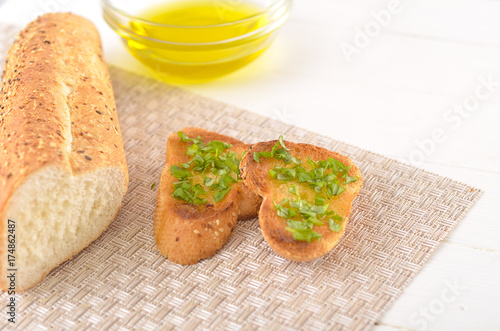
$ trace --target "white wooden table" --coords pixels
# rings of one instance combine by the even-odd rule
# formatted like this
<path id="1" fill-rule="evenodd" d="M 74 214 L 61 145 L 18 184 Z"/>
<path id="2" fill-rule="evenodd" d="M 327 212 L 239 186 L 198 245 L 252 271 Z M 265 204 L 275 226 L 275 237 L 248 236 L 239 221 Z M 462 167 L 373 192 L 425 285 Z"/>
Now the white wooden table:
<path id="1" fill-rule="evenodd" d="M 431 171 L 483 189 L 485 194 L 476 206 L 448 237 L 402 295 L 377 324 L 376 330 L 426 329 L 431 330 L 500 330 L 500 129 L 500 1 L 483 0 L 357 1 L 321 0 L 296 0 L 292 16 L 281 32 L 274 45 L 261 57 L 244 69 L 209 84 L 185 86 L 190 90 L 395 158 L 407 161 Z M 102 19 L 99 1 L 55 0 L 0 0 L 0 22 L 24 25 L 36 15 L 49 11 L 71 11 L 89 18 L 97 25 L 102 37 L 106 56 L 109 63 L 144 74 L 148 73 L 122 46 L 118 38 Z"/>

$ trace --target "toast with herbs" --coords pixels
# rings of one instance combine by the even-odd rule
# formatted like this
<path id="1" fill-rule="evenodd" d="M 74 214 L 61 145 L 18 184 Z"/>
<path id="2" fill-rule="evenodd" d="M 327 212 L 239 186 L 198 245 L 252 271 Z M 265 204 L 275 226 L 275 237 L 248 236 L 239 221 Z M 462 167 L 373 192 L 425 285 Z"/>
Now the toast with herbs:
<path id="1" fill-rule="evenodd" d="M 154 221 L 154 235 L 158 250 L 171 261 L 180 264 L 193 264 L 202 259 L 211 257 L 225 244 L 235 227 L 237 220 L 246 220 L 256 217 L 260 206 L 261 198 L 246 187 L 239 176 L 239 167 L 241 159 L 250 146 L 234 138 L 199 128 L 189 127 L 170 135 L 167 142 L 166 165 L 162 173 L 159 189 Z"/>
<path id="2" fill-rule="evenodd" d="M 281 136 L 279 140 L 258 143 L 252 146 L 250 152 L 243 157 L 240 168 L 242 179 L 249 189 L 263 197 L 259 213 L 260 226 L 264 237 L 274 251 L 285 258 L 296 261 L 310 261 L 322 256 L 332 250 L 342 237 L 348 221 L 353 200 L 357 195 L 362 185 L 362 177 L 359 170 L 348 157 L 311 144 L 285 142 Z"/>

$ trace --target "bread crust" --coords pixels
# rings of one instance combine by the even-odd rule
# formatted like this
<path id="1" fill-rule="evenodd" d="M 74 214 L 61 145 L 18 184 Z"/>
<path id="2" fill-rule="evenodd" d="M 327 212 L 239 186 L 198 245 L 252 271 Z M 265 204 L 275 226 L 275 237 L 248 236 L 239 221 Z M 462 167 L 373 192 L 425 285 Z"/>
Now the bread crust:
<path id="1" fill-rule="evenodd" d="M 166 165 L 162 173 L 159 189 L 154 221 L 154 232 L 157 249 L 171 261 L 180 264 L 193 264 L 202 259 L 210 257 L 223 247 L 236 225 L 237 220 L 244 220 L 256 217 L 260 206 L 261 198 L 247 189 L 241 181 L 232 185 L 231 189 L 223 199 L 214 205 L 207 204 L 198 206 L 176 199 L 172 195 L 174 190 L 173 183 L 178 180 L 171 175 L 170 169 L 171 165 L 176 165 L 190 161 L 190 157 L 185 154 L 185 144 L 181 143 L 177 132 L 170 134 L 167 142 Z M 233 145 L 229 150 L 237 153 L 239 157 L 250 147 L 237 139 L 199 128 L 188 127 L 180 130 L 191 138 L 201 137 L 204 143 L 214 140 L 222 141 Z"/>
<path id="2" fill-rule="evenodd" d="M 349 217 L 353 200 L 361 188 L 363 179 L 359 170 L 348 157 L 314 145 L 284 141 L 286 146 L 292 155 L 304 161 L 309 157 L 314 161 L 325 160 L 329 157 L 339 160 L 346 166 L 352 166 L 349 172 L 349 176 L 357 176 L 358 180 L 345 186 L 346 190 L 338 196 L 331 199 L 329 209 L 333 210 L 344 219 L 341 230 L 337 232 L 330 231 L 329 225 L 315 226 L 314 230 L 322 235 L 321 239 L 309 243 L 305 241 L 298 241 L 294 239 L 292 233 L 286 230 L 286 219 L 278 216 L 273 201 L 280 202 L 285 198 L 294 199 L 288 190 L 289 185 L 284 185 L 270 176 L 268 171 L 276 165 L 282 166 L 282 162 L 272 158 L 268 159 L 261 157 L 258 164 L 253 157 L 254 152 L 271 151 L 277 140 L 273 141 L 263 142 L 252 145 L 250 152 L 246 154 L 242 160 L 240 168 L 243 180 L 249 189 L 263 197 L 263 201 L 259 213 L 260 226 L 264 237 L 274 251 L 280 255 L 288 259 L 301 262 L 310 261 L 322 256 L 331 250 L 340 240 L 345 230 Z"/>
<path id="3" fill-rule="evenodd" d="M 46 167 L 56 165 L 75 177 L 101 168 L 111 167 L 120 169 L 124 177 L 123 184 L 125 193 L 128 182 L 128 173 L 112 87 L 107 67 L 102 54 L 100 37 L 93 24 L 80 16 L 67 13 L 52 13 L 41 16 L 27 25 L 18 35 L 7 56 L 0 95 L 0 219 L 0 233 L 5 233 L 4 222 L 10 198 L 27 177 Z M 5 245 L 4 241 L 0 245 L 0 267 L 5 271 Z M 0 288 L 6 289 L 5 276 L 0 281 Z"/>

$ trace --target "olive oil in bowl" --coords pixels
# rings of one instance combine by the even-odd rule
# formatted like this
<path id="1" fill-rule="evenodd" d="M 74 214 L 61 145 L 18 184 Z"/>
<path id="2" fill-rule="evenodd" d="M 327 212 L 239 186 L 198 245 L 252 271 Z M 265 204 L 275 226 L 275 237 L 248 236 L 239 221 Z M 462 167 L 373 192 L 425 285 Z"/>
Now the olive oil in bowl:
<path id="1" fill-rule="evenodd" d="M 208 81 L 238 69 L 255 59 L 269 46 L 277 29 L 287 19 L 289 10 L 289 1 L 275 1 L 273 5 L 264 7 L 250 1 L 208 0 L 175 0 L 152 6 L 136 16 L 127 16 L 121 11 L 112 12 L 113 7 L 107 8 L 104 1 L 104 16 L 107 21 L 123 38 L 130 52 L 138 59 L 147 66 L 153 75 L 162 80 L 175 83 L 195 83 Z"/>

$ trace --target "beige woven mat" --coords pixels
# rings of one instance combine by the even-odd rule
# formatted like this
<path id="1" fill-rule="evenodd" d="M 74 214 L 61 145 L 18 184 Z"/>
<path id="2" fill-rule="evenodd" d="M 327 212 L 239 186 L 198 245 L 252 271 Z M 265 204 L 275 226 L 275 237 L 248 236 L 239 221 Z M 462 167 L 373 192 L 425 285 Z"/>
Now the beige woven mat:
<path id="1" fill-rule="evenodd" d="M 468 186 L 364 150 L 264 117 L 113 68 L 112 74 L 131 179 L 128 193 L 116 219 L 105 233 L 77 256 L 52 271 L 42 283 L 31 290 L 18 296 L 20 304 L 17 327 L 28 329 L 90 329 L 121 330 L 130 329 L 153 330 L 164 328 L 234 330 L 277 329 L 340 329 L 367 330 L 375 323 L 401 293 L 439 244 L 480 196 L 480 192 Z M 229 241 L 217 255 L 192 266 L 182 266 L 171 263 L 156 252 L 153 237 L 153 216 L 157 191 L 150 188 L 153 182 L 158 183 L 163 166 L 167 135 L 186 126 L 197 126 L 230 135 L 247 142 L 275 139 L 282 133 L 287 140 L 313 143 L 347 155 L 359 166 L 364 178 L 363 188 L 354 203 L 352 216 L 343 239 L 329 254 L 311 263 L 298 263 L 285 260 L 273 252 L 262 237 L 256 220 L 239 223 Z M 0 32 L 0 55 L 4 55 L 17 29 L 3 27 Z M 8 326 L 3 312 L 0 328 Z M 9 298 L 4 292 L 1 296 L 2 303 Z"/>

